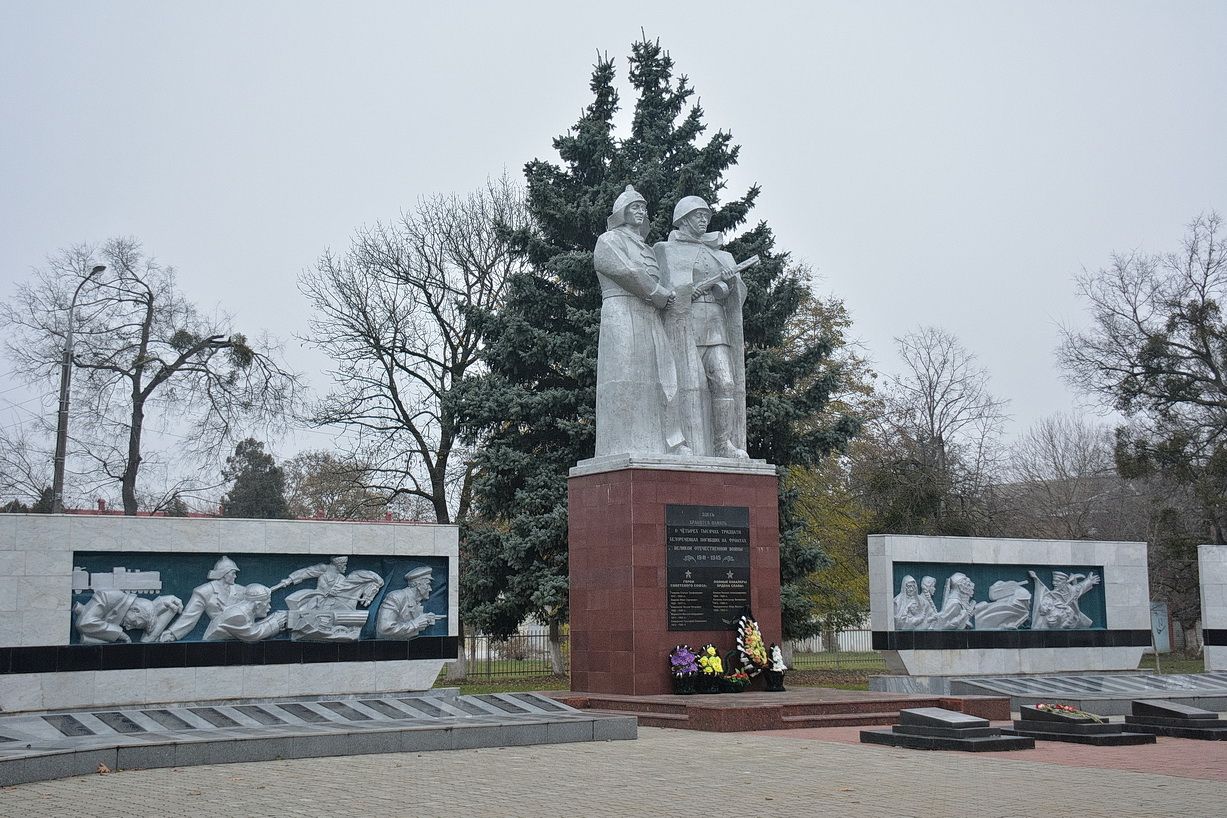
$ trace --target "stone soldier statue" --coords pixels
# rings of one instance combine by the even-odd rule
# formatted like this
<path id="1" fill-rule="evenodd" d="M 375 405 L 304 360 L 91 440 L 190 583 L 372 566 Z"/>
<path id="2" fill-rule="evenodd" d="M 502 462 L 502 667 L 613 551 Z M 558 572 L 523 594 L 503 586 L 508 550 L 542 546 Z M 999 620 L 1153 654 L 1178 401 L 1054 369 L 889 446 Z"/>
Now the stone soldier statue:
<path id="1" fill-rule="evenodd" d="M 600 236 L 594 250 L 594 265 L 602 295 L 597 370 L 596 409 L 596 457 L 623 453 L 691 455 L 681 428 L 677 402 L 677 371 L 661 315 L 676 303 L 672 290 L 661 283 L 656 253 L 643 241 L 649 231 L 646 200 L 629 184 L 615 202 L 607 222 L 607 231 Z"/>
<path id="2" fill-rule="evenodd" d="M 274 637 L 287 627 L 288 612 L 284 611 L 271 611 L 271 589 L 261 584 L 252 583 L 246 586 L 241 597 L 226 607 L 221 614 L 210 622 L 203 636 L 204 641 L 237 640 L 247 642 L 263 641 Z"/>
<path id="3" fill-rule="evenodd" d="M 183 610 L 183 604 L 177 596 L 160 596 L 153 600 L 143 599 L 134 593 L 117 589 L 96 590 L 89 600 L 74 606 L 74 622 L 83 644 L 116 643 L 131 643 L 128 630 L 142 630 L 141 642 L 155 642 L 172 619 Z"/>
<path id="4" fill-rule="evenodd" d="M 220 615 L 223 610 L 231 604 L 242 599 L 244 594 L 244 586 L 235 583 L 240 568 L 229 557 L 223 556 L 215 564 L 213 569 L 208 572 L 207 577 L 208 581 L 194 589 L 187 604 L 172 625 L 164 630 L 159 637 L 159 641 L 166 642 L 182 639 L 192 632 L 203 615 L 207 615 L 210 621 Z"/>
<path id="5" fill-rule="evenodd" d="M 410 570 L 405 575 L 406 587 L 387 594 L 379 608 L 376 625 L 376 632 L 382 638 L 412 639 L 443 617 L 424 610 L 424 604 L 429 599 L 432 589 L 432 573 L 430 568 L 425 566 Z"/>
<path id="6" fill-rule="evenodd" d="M 701 197 L 687 196 L 678 202 L 673 213 L 674 232 L 654 246 L 664 286 L 676 292 L 677 305 L 668 318 L 667 327 L 677 364 L 683 433 L 695 455 L 737 458 L 746 458 L 746 434 L 744 348 L 742 329 L 742 308 L 747 292 L 739 272 L 757 262 L 757 256 L 738 265 L 730 254 L 719 249 L 721 234 L 705 232 L 713 211 Z"/>

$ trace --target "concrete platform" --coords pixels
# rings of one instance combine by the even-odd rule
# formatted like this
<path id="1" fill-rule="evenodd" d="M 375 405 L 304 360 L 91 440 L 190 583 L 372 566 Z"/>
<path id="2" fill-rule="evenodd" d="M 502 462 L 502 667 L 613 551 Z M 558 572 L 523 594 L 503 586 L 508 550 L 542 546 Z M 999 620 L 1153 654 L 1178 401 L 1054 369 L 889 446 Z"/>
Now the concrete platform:
<path id="1" fill-rule="evenodd" d="M 811 687 L 790 687 L 786 691 L 773 693 L 759 691 L 730 694 L 714 694 L 631 696 L 560 691 L 547 694 L 572 707 L 613 714 L 636 716 L 642 726 L 661 727 L 719 732 L 735 732 L 823 727 L 879 725 L 894 724 L 902 708 L 939 707 L 993 720 L 1008 720 L 1010 711 L 1007 697 L 975 696 L 954 697 L 917 696 Z"/>
<path id="2" fill-rule="evenodd" d="M 189 706 L 117 708 L 0 715 L 0 786 L 110 771 L 315 757 L 636 739 L 638 725 L 633 717 L 580 711 L 538 693 L 513 693 L 461 696 L 454 688 L 398 695 L 380 694 L 368 697 L 241 702 L 227 701 Z"/>

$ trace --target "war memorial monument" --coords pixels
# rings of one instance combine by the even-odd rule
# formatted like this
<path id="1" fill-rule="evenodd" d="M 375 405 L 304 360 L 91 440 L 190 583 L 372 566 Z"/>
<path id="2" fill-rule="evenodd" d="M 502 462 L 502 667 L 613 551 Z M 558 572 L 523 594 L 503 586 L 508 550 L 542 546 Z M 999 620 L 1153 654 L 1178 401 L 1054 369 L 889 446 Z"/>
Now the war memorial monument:
<path id="1" fill-rule="evenodd" d="M 706 232 L 713 211 L 700 197 L 688 196 L 675 203 L 669 238 L 648 246 L 647 202 L 631 185 L 615 201 L 593 256 L 602 296 L 597 372 L 595 457 L 579 462 L 570 472 L 568 493 L 572 690 L 647 696 L 670 691 L 665 655 L 678 643 L 726 642 L 739 616 L 752 611 L 765 633 L 778 638 L 780 627 L 777 480 L 774 466 L 747 457 L 745 373 L 742 310 L 747 291 L 739 273 L 758 259 L 736 260 L 721 248 L 721 234 Z"/>
<path id="2" fill-rule="evenodd" d="M 458 656 L 458 529 L 439 525 L 61 515 L 1 515 L 0 520 L 0 784 L 80 774 L 96 767 L 151 767 L 287 757 L 635 738 L 634 716 L 584 712 L 535 693 L 469 697 L 431 689 L 445 661 Z M 713 208 L 700 197 L 685 196 L 673 205 L 669 237 L 649 246 L 646 199 L 629 184 L 613 203 L 593 258 L 602 298 L 597 366 L 595 454 L 569 470 L 568 505 L 572 692 L 651 698 L 673 690 L 667 657 L 676 645 L 729 644 L 734 631 L 754 619 L 757 637 L 781 640 L 778 486 L 775 466 L 747 456 L 743 272 L 758 262 L 724 252 L 720 233 L 707 232 Z M 903 709 L 899 726 L 862 734 L 862 742 L 946 749 L 1024 749 L 1058 734 L 1088 743 L 1152 741 L 1154 736 L 1084 724 L 1082 717 L 1035 708 L 1055 696 L 1101 712 L 1130 713 L 1137 732 L 1219 738 L 1227 731 L 1188 701 L 1192 688 L 1086 674 L 1134 671 L 1150 639 L 1146 547 L 1141 543 L 872 535 L 868 544 L 874 648 L 883 652 L 890 672 L 870 685 L 881 693 L 939 696 L 943 706 Z M 1223 548 L 1205 546 L 1201 552 L 1208 669 L 1220 666 L 1227 598 Z M 989 704 L 1025 708 L 1011 735 L 964 708 Z M 784 664 L 774 648 L 766 691 L 780 691 Z M 739 718 L 693 729 L 755 730 Z"/>

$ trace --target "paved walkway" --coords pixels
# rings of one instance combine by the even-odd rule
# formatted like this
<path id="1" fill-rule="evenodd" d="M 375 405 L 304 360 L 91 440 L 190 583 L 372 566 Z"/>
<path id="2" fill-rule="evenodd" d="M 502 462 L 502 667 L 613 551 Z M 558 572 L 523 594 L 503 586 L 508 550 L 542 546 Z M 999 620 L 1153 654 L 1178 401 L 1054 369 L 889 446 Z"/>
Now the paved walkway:
<path id="1" fill-rule="evenodd" d="M 0 789 L 0 815 L 37 818 L 67 815 L 136 818 L 143 816 L 192 816 L 220 811 L 232 816 L 316 816 L 347 814 L 370 816 L 646 816 L 670 814 L 823 815 L 905 818 L 909 816 L 957 815 L 978 818 L 1113 818 L 1169 816 L 1196 818 L 1223 815 L 1227 801 L 1227 743 L 1161 738 L 1153 748 L 1083 748 L 1045 743 L 1037 750 L 987 755 L 906 750 L 853 744 L 855 730 L 839 729 L 722 734 L 641 728 L 638 741 L 631 741 L 307 759 L 112 773 Z M 1160 771 L 1136 771 L 1152 765 Z"/>

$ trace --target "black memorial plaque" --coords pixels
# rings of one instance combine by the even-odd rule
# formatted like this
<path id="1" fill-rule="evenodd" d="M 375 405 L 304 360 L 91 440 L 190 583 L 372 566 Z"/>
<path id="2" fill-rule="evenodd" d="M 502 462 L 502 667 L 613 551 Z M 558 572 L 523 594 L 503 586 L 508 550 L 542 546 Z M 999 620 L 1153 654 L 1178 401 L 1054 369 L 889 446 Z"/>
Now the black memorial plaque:
<path id="1" fill-rule="evenodd" d="M 666 505 L 666 534 L 668 625 L 670 631 L 722 630 L 731 628 L 750 605 L 749 509 L 745 507 L 729 507 L 686 505 Z"/>

